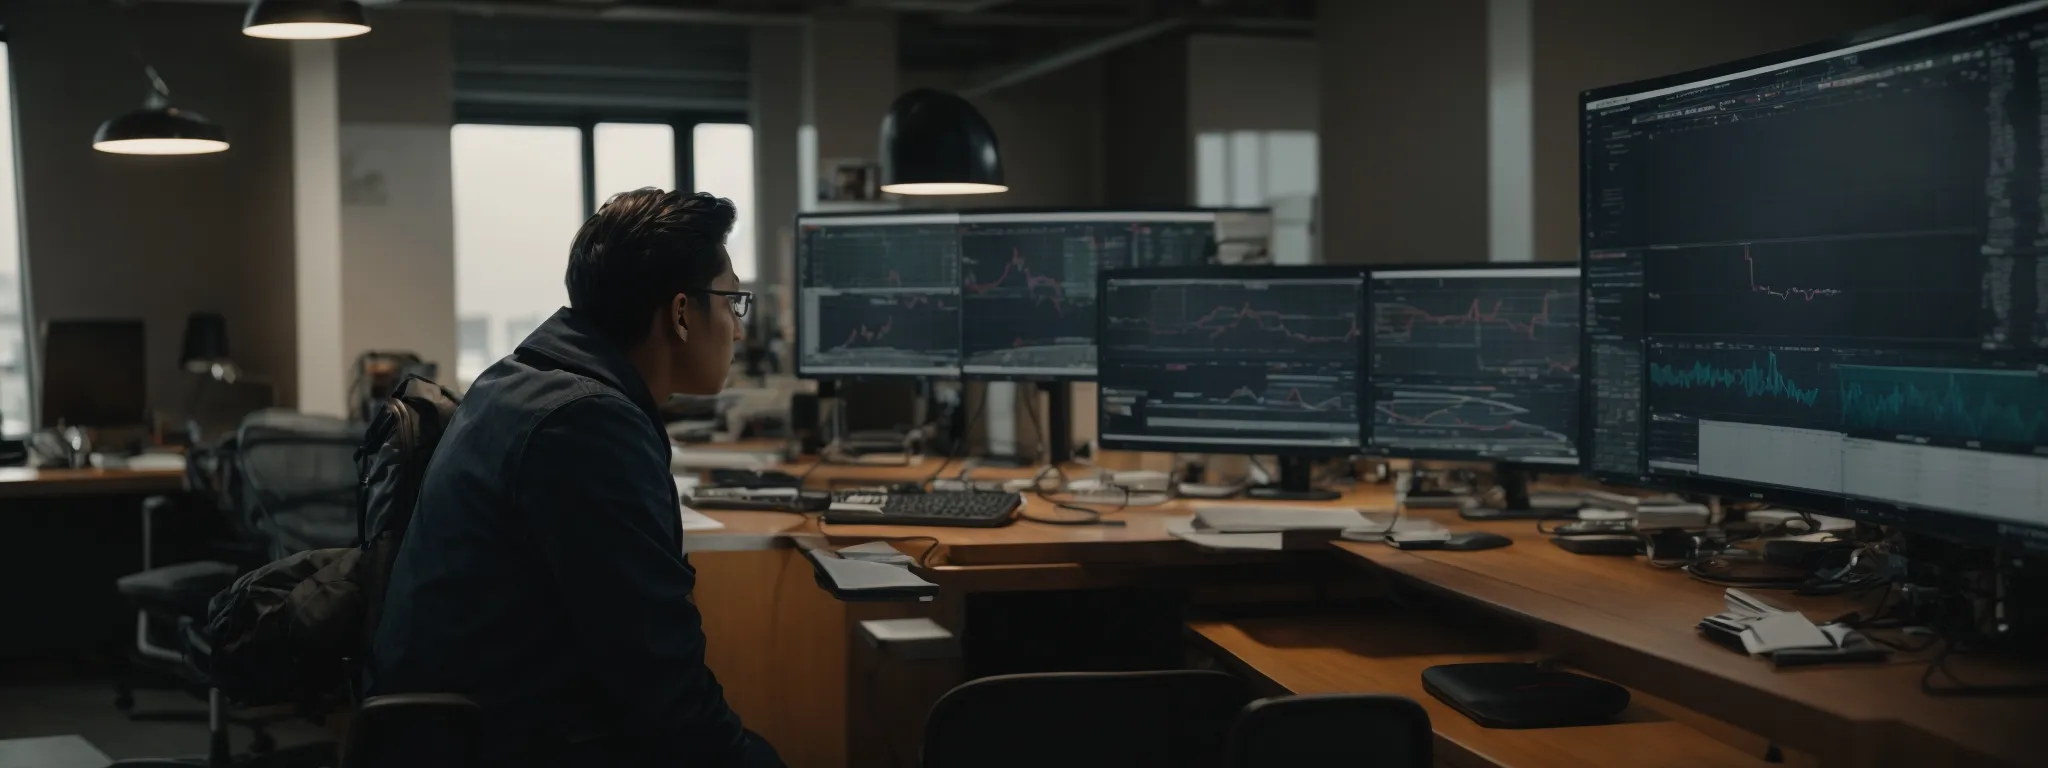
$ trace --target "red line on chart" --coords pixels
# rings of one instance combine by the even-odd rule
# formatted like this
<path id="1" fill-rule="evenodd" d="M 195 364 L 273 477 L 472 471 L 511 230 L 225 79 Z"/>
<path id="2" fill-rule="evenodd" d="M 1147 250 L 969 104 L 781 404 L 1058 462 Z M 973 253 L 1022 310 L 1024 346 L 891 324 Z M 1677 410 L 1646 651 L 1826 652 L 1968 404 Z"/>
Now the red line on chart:
<path id="1" fill-rule="evenodd" d="M 873 343 L 884 339 L 893 327 L 894 317 L 888 317 L 880 327 L 872 330 L 863 325 L 855 327 L 842 347 L 851 347 L 862 341 Z"/>
<path id="2" fill-rule="evenodd" d="M 1210 339 L 1220 337 L 1224 332 L 1237 328 L 1248 318 L 1252 319 L 1260 330 L 1280 332 L 1290 338 L 1305 343 L 1322 343 L 1346 341 L 1361 336 L 1361 328 L 1355 318 L 1347 332 L 1337 336 L 1317 336 L 1293 331 L 1280 320 L 1283 312 L 1258 310 L 1247 302 L 1239 308 L 1224 306 L 1216 307 L 1189 327 L 1210 331 Z M 1161 330 L 1149 319 L 1143 320 L 1152 335 L 1169 335 L 1185 333 L 1185 330 Z M 1232 320 L 1227 325 L 1213 326 L 1208 324 L 1227 316 Z M 1274 319 L 1273 323 L 1268 325 L 1267 318 Z"/>
<path id="3" fill-rule="evenodd" d="M 1551 301 L 1564 295 L 1556 291 L 1546 291 L 1541 310 L 1525 323 L 1518 323 L 1502 316 L 1507 299 L 1496 299 L 1489 311 L 1482 312 L 1480 299 L 1474 298 L 1466 311 L 1453 315 L 1433 315 L 1417 307 L 1401 305 L 1389 307 L 1389 313 L 1403 313 L 1405 322 L 1396 330 L 1391 329 L 1377 336 L 1391 340 L 1404 341 L 1411 339 L 1414 328 L 1418 323 L 1452 326 L 1497 323 L 1532 340 L 1536 340 L 1536 326 L 1550 326 Z"/>
<path id="4" fill-rule="evenodd" d="M 992 282 L 984 283 L 977 283 L 971 271 L 965 275 L 965 288 L 978 296 L 1003 285 L 1013 273 L 1021 273 L 1025 279 L 1025 290 L 1033 299 L 1034 306 L 1044 302 L 1051 302 L 1057 315 L 1064 316 L 1064 294 L 1058 279 L 1033 275 L 1025 264 L 1025 260 L 1017 249 L 1013 248 L 1012 258 L 1005 266 L 1001 275 Z M 1032 290 L 1039 287 L 1049 287 L 1053 294 L 1049 297 L 1041 297 Z"/>
<path id="5" fill-rule="evenodd" d="M 1794 287 L 1775 289 L 1771 286 L 1758 283 L 1755 276 L 1756 268 L 1755 260 L 1750 252 L 1750 246 L 1746 244 L 1743 247 L 1743 257 L 1748 269 L 1749 289 L 1751 293 L 1762 293 L 1784 300 L 1797 297 L 1809 302 L 1819 296 L 1835 296 L 1843 293 L 1840 289 L 1826 288 L 1811 289 Z"/>

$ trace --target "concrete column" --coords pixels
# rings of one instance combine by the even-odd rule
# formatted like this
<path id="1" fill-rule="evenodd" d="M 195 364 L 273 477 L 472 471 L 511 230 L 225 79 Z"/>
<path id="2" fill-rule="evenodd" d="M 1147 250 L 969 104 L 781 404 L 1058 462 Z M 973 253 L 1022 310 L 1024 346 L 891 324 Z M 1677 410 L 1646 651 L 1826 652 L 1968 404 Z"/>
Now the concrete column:
<path id="1" fill-rule="evenodd" d="M 1534 234 L 1533 81 L 1531 44 L 1532 0 L 1489 0 L 1487 12 L 1488 48 L 1488 97 L 1489 260 L 1499 262 L 1529 261 L 1535 259 Z"/>
<path id="2" fill-rule="evenodd" d="M 338 81 L 335 46 L 332 41 L 294 42 L 292 52 L 292 103 L 295 260 L 298 408 L 307 413 L 342 415 L 347 414 L 343 314 L 341 190 Z"/>
<path id="3" fill-rule="evenodd" d="M 457 342 L 454 235 L 450 133 L 453 117 L 452 56 L 449 15 L 440 12 L 414 11 L 377 15 L 373 34 L 338 42 L 342 224 L 342 349 L 349 362 L 365 351 L 409 351 L 439 365 L 437 379 L 452 387 L 467 386 L 456 380 Z M 568 242 L 558 244 L 566 262 Z"/>
<path id="4" fill-rule="evenodd" d="M 780 286 L 790 279 L 793 265 L 793 217 L 799 208 L 801 190 L 798 154 L 798 132 L 806 117 L 806 31 L 802 26 L 758 26 L 750 29 L 750 120 L 754 130 L 755 211 L 743 213 L 752 217 L 758 258 L 757 283 L 762 286 Z"/>

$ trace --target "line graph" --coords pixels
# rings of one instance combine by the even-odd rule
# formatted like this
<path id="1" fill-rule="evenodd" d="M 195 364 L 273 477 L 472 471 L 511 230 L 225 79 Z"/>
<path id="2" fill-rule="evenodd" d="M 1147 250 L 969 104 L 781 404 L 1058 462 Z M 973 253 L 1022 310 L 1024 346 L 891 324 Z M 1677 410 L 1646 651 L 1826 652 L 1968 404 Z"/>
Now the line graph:
<path id="1" fill-rule="evenodd" d="M 820 327 L 839 335 L 821 340 L 829 351 L 864 349 L 892 349 L 922 352 L 950 352 L 957 345 L 958 299 L 941 295 L 887 293 L 830 295 L 819 297 Z"/>
<path id="2" fill-rule="evenodd" d="M 1575 376 L 1580 363 L 1578 333 L 1582 315 L 1576 276 L 1481 276 L 1475 277 L 1374 279 L 1372 289 L 1374 370 L 1381 375 L 1480 378 L 1567 378 Z"/>
<path id="3" fill-rule="evenodd" d="M 1810 288 L 1792 287 L 1774 288 L 1769 284 L 1759 283 L 1756 276 L 1756 263 L 1749 244 L 1743 244 L 1742 249 L 1742 258 L 1748 270 L 1749 292 L 1768 295 L 1782 300 L 1799 299 L 1810 302 L 1817 298 L 1840 296 L 1844 291 L 1834 288 Z"/>
<path id="4" fill-rule="evenodd" d="M 1936 340 L 1981 344 L 1991 310 L 1974 310 L 1984 304 L 1985 260 L 1974 233 L 1937 232 L 1879 237 L 1820 238 L 1658 247 L 1644 252 L 1644 331 L 1652 336 L 1741 337 L 1755 344 L 1779 344 L 1794 339 Z M 1964 307 L 1970 311 L 1920 311 L 1920 309 Z"/>
<path id="5" fill-rule="evenodd" d="M 1838 367 L 1842 422 L 1848 429 L 1898 433 L 1968 441 L 1990 441 L 2027 445 L 2048 444 L 2048 385 L 2039 374 L 2030 371 L 1842 365 Z"/>
<path id="6" fill-rule="evenodd" d="M 1774 397 L 1792 401 L 1807 407 L 1815 406 L 1822 391 L 1818 387 L 1802 388 L 1779 368 L 1777 352 L 1769 352 L 1761 365 L 1754 362 L 1741 369 L 1724 368 L 1706 361 L 1696 361 L 1689 366 L 1651 364 L 1651 381 L 1654 386 L 1685 389 L 1702 388 L 1740 388 L 1744 396 L 1749 398 Z"/>
<path id="7" fill-rule="evenodd" d="M 1395 452 L 1443 452 L 1504 458 L 1558 458 L 1575 456 L 1576 390 L 1561 383 L 1528 382 L 1498 385 L 1387 383 L 1374 385 L 1371 444 Z"/>
<path id="8" fill-rule="evenodd" d="M 1319 358 L 1355 358 L 1364 330 L 1358 315 L 1361 302 L 1356 280 L 1304 280 L 1261 284 L 1224 281 L 1112 289 L 1115 301 L 1105 329 L 1105 343 L 1129 350 L 1182 354 L 1238 353 L 1287 356 L 1302 355 Z"/>
<path id="9" fill-rule="evenodd" d="M 1689 424 L 1699 418 L 1815 429 L 1840 429 L 1839 398 L 1834 367 L 1840 356 L 1835 351 L 1804 347 L 1735 347 L 1653 343 L 1649 348 L 1646 369 L 1645 405 L 1652 418 L 1676 419 Z"/>
<path id="10" fill-rule="evenodd" d="M 1130 247 L 1128 225 L 1099 222 L 1036 222 L 1032 223 L 979 223 L 962 227 L 960 290 L 963 297 L 963 363 L 985 373 L 1025 370 L 1039 372 L 1093 369 L 1095 348 L 1095 277 L 1102 265 L 1123 262 Z"/>
<path id="11" fill-rule="evenodd" d="M 799 257 L 799 278 L 802 287 L 818 287 L 845 290 L 872 288 L 954 289 L 958 282 L 959 233 L 953 225 L 830 226 L 806 231 Z"/>

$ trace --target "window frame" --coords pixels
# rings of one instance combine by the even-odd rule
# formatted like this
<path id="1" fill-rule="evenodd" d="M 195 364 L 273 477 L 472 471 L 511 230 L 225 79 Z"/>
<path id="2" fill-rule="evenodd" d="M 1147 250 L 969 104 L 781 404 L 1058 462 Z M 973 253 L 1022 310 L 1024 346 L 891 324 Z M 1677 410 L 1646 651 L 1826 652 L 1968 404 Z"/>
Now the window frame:
<path id="1" fill-rule="evenodd" d="M 4 84 L 4 93 L 13 142 L 0 148 L 13 157 L 14 176 L 0 180 L 13 188 L 16 219 L 15 239 L 17 246 L 15 282 L 22 336 L 20 361 L 27 413 L 20 415 L 31 435 L 45 426 L 41 422 L 40 325 L 33 301 L 28 233 L 29 225 L 26 214 L 22 164 L 18 90 L 15 81 L 8 24 L 0 23 L 0 55 L 7 58 L 7 80 Z"/>
<path id="2" fill-rule="evenodd" d="M 508 105 L 458 106 L 453 124 L 481 124 L 574 127 L 580 130 L 582 198 L 586 203 L 585 216 L 593 214 L 598 204 L 595 171 L 595 127 L 601 123 L 629 123 L 669 125 L 674 135 L 674 174 L 678 188 L 695 190 L 694 155 L 694 128 L 700 124 L 751 124 L 746 113 L 711 110 L 673 111 L 669 110 L 597 109 L 566 109 L 554 107 L 523 107 Z"/>

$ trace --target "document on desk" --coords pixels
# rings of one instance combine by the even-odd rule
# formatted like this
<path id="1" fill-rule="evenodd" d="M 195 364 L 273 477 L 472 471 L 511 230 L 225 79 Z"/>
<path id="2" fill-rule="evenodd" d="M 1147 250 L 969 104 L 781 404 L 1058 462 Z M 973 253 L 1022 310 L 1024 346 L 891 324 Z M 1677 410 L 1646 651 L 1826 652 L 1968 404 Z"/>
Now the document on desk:
<path id="1" fill-rule="evenodd" d="M 1223 550 L 1280 551 L 1283 547 L 1284 534 L 1280 532 L 1246 533 L 1221 533 L 1198 528 L 1194 516 L 1165 521 L 1165 529 L 1171 535 L 1201 547 Z"/>
<path id="2" fill-rule="evenodd" d="M 1782 609 L 1768 604 L 1742 590 L 1730 588 L 1724 593 L 1725 612 L 1706 618 L 1704 622 L 1739 633 L 1744 650 L 1754 656 L 1789 649 L 1836 647 L 1836 642 L 1799 612 Z"/>

